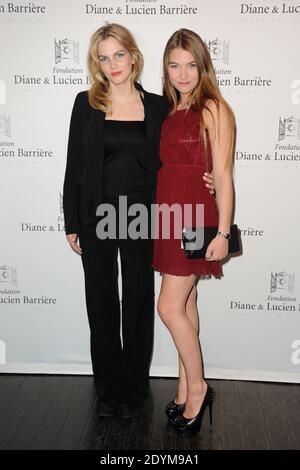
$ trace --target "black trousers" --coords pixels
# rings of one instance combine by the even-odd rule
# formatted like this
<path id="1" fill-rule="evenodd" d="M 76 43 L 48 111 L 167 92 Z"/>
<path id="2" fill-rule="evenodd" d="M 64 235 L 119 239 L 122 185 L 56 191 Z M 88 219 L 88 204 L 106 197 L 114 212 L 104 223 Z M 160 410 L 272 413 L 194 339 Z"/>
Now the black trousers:
<path id="1" fill-rule="evenodd" d="M 91 356 L 94 375 L 104 386 L 103 400 L 139 404 L 147 397 L 149 384 L 149 371 L 153 349 L 154 317 L 154 271 L 150 266 L 152 261 L 153 249 L 153 241 L 150 236 L 146 239 L 108 239 L 102 240 L 97 237 L 96 225 L 91 227 L 83 227 L 79 236 L 82 250 L 82 258 L 85 280 L 86 303 L 91 336 Z M 136 202 L 143 202 L 149 208 L 150 204 L 146 193 L 128 197 L 128 204 Z M 122 282 L 122 309 L 120 303 L 118 284 L 118 252 L 120 253 Z M 119 209 L 117 199 L 105 199 L 115 206 L 117 218 Z M 134 217 L 128 217 L 128 224 L 132 221 Z"/>

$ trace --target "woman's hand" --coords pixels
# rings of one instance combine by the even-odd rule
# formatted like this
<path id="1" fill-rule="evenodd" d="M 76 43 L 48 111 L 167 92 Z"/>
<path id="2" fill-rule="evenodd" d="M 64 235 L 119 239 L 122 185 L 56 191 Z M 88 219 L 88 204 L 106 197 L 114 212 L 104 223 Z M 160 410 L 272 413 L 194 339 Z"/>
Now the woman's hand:
<path id="1" fill-rule="evenodd" d="M 222 237 L 217 235 L 209 244 L 205 255 L 205 259 L 208 261 L 219 261 L 223 259 L 227 256 L 228 252 L 228 240 Z"/>
<path id="2" fill-rule="evenodd" d="M 78 235 L 76 234 L 69 234 L 66 236 L 69 243 L 72 249 L 72 250 L 81 255 L 82 253 L 82 251 L 78 242 Z"/>
<path id="3" fill-rule="evenodd" d="M 210 194 L 214 195 L 216 194 L 213 177 L 213 172 L 210 173 L 206 172 L 205 171 L 203 178 L 206 183 L 205 185 L 209 190 Z"/>

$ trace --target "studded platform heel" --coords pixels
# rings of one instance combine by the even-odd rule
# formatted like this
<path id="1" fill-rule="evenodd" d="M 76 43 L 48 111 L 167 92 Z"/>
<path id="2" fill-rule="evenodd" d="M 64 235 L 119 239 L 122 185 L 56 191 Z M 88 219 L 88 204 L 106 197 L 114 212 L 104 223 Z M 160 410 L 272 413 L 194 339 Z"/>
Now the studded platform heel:
<path id="1" fill-rule="evenodd" d="M 194 417 L 188 419 L 183 416 L 183 411 L 176 415 L 172 421 L 174 427 L 179 436 L 183 437 L 187 437 L 192 436 L 199 432 L 202 422 L 204 412 L 207 406 L 209 407 L 210 426 L 212 423 L 212 409 L 213 401 L 216 395 L 214 388 L 207 384 L 207 390 L 202 404 L 198 414 Z"/>
<path id="2" fill-rule="evenodd" d="M 184 403 L 182 404 L 176 404 L 175 401 L 175 397 L 172 401 L 167 404 L 165 408 L 165 412 L 169 420 L 171 421 L 180 413 L 184 411 Z"/>

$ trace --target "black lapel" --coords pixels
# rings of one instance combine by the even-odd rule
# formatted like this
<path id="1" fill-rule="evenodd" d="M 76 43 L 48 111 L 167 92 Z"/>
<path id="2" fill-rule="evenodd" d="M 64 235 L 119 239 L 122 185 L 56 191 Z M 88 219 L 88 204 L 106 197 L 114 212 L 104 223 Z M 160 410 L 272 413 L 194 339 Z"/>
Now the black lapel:
<path id="1" fill-rule="evenodd" d="M 155 115 L 155 111 L 151 102 L 149 99 L 149 96 L 147 92 L 145 92 L 144 97 L 144 103 L 145 121 L 146 135 L 147 145 L 148 149 L 152 149 L 151 148 L 153 137 L 154 129 L 154 125 L 156 117 Z"/>
<path id="2" fill-rule="evenodd" d="M 105 113 L 100 110 L 93 109 L 93 112 L 91 126 L 91 158 L 91 176 L 96 185 L 96 191 L 97 197 L 102 201 L 103 193 L 103 187 L 102 183 L 103 175 L 103 141 L 104 127 Z"/>
<path id="3" fill-rule="evenodd" d="M 155 109 L 153 109 L 153 104 L 152 104 L 150 96 L 148 92 L 144 90 L 140 84 L 136 82 L 135 87 L 140 91 L 142 100 L 144 105 L 145 121 L 146 134 L 147 146 L 148 149 L 151 149 L 151 146 L 153 138 L 153 133 L 155 125 L 154 125 L 156 117 L 155 114 Z"/>

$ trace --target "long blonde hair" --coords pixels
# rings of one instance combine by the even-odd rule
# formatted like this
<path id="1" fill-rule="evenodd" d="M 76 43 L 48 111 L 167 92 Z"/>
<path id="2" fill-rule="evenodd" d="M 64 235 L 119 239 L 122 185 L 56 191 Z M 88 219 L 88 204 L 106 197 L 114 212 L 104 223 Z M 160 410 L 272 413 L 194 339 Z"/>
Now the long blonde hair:
<path id="1" fill-rule="evenodd" d="M 112 102 L 109 96 L 109 83 L 105 76 L 102 74 L 98 57 L 98 43 L 110 37 L 115 38 L 129 53 L 133 61 L 131 78 L 132 82 L 139 81 L 143 66 L 143 57 L 137 45 L 133 36 L 127 28 L 115 23 L 111 23 L 101 27 L 92 35 L 88 55 L 88 66 L 92 81 L 92 85 L 88 92 L 89 100 L 89 104 L 94 108 L 109 114 L 112 112 Z"/>
<path id="2" fill-rule="evenodd" d="M 232 164 L 232 157 L 234 145 L 235 133 L 235 120 L 234 115 L 229 105 L 222 96 L 221 92 L 219 88 L 211 58 L 208 50 L 205 44 L 198 34 L 187 29 L 180 29 L 173 34 L 168 41 L 165 48 L 163 60 L 164 78 L 164 93 L 168 100 L 170 105 L 170 115 L 174 114 L 177 108 L 180 94 L 171 83 L 168 72 L 169 58 L 171 51 L 176 48 L 181 48 L 189 52 L 193 55 L 198 71 L 198 82 L 195 88 L 189 95 L 187 109 L 191 109 L 194 111 L 200 111 L 200 138 L 204 144 L 206 159 L 206 165 L 208 161 L 208 144 L 202 112 L 203 108 L 207 109 L 213 118 L 215 135 L 219 135 L 219 125 L 215 121 L 210 109 L 205 105 L 205 101 L 209 99 L 213 100 L 216 105 L 218 112 L 220 111 L 219 107 L 220 101 L 224 104 L 228 114 L 231 130 L 231 139 L 230 148 L 226 160 L 225 167 Z"/>

